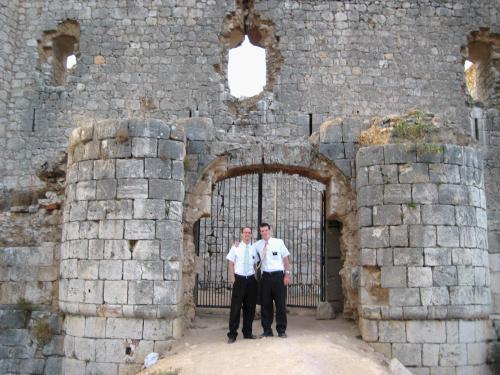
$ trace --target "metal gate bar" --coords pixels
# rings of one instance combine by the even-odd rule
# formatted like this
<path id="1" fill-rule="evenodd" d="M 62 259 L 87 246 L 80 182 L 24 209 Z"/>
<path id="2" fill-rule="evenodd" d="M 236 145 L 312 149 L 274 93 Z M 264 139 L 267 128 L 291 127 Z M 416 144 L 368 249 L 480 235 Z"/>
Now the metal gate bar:
<path id="1" fill-rule="evenodd" d="M 319 301 L 324 299 L 324 186 L 303 177 L 275 174 L 249 174 L 220 181 L 213 186 L 211 213 L 210 217 L 201 219 L 195 230 L 197 237 L 197 254 L 202 258 L 203 268 L 197 278 L 195 294 L 197 306 L 210 307 L 230 307 L 231 285 L 229 281 L 226 256 L 234 240 L 239 239 L 241 226 L 246 225 L 252 227 L 254 240 L 260 236 L 258 232 L 258 223 L 264 221 L 272 224 L 274 236 L 283 239 L 291 254 L 290 258 L 292 275 L 287 294 L 287 302 L 288 306 L 315 307 Z"/>

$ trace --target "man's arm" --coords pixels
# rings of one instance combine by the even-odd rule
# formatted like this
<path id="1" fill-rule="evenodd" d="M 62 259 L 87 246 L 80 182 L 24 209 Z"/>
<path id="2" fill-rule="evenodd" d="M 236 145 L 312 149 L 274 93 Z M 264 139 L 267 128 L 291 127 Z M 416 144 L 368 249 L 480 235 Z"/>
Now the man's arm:
<path id="1" fill-rule="evenodd" d="M 232 261 L 228 261 L 228 267 L 230 280 L 233 285 L 235 281 L 234 264 Z"/>
<path id="2" fill-rule="evenodd" d="M 288 256 L 287 256 L 283 258 L 285 275 L 284 278 L 284 283 L 285 285 L 289 285 L 290 281 L 289 268 L 289 261 Z"/>

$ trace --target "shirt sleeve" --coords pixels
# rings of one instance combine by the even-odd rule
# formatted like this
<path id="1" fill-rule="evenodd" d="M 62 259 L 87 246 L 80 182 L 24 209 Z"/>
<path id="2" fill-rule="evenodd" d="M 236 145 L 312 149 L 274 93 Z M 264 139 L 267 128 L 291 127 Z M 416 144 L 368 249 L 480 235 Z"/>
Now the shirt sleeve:
<path id="1" fill-rule="evenodd" d="M 236 250 L 234 246 L 232 246 L 226 258 L 228 260 L 234 263 L 235 263 L 236 259 Z"/>
<path id="2" fill-rule="evenodd" d="M 290 255 L 290 254 L 283 241 L 282 239 L 281 241 L 281 254 L 282 258 L 284 258 Z"/>

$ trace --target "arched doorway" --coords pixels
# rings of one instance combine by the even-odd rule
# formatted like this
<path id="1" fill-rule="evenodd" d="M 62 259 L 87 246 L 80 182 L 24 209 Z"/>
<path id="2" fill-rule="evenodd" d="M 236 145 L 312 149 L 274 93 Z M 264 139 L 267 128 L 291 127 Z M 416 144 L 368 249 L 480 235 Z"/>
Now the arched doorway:
<path id="1" fill-rule="evenodd" d="M 213 187 L 220 181 L 235 177 L 256 174 L 272 174 L 297 175 L 324 186 L 324 218 L 326 222 L 336 222 L 342 224 L 335 227 L 338 254 L 333 256 L 336 264 L 337 301 L 334 305 L 338 311 L 342 311 L 344 316 L 353 318 L 357 316 L 358 284 L 358 265 L 357 226 L 355 196 L 348 178 L 329 160 L 320 154 L 311 144 L 302 143 L 291 146 L 284 144 L 271 144 L 265 143 L 260 145 L 230 150 L 223 155 L 215 157 L 198 174 L 197 179 L 187 186 L 183 216 L 184 230 L 183 253 L 183 314 L 188 318 L 194 318 L 196 307 L 196 275 L 203 272 L 203 259 L 197 255 L 197 220 L 211 216 Z"/>

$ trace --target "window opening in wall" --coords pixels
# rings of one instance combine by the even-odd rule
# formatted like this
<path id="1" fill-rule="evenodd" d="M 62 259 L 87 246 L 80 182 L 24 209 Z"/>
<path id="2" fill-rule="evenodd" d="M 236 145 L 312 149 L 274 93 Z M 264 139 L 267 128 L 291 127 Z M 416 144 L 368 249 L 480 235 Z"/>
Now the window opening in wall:
<path id="1" fill-rule="evenodd" d="M 477 118 L 474 118 L 474 131 L 475 139 L 478 140 L 479 140 L 479 122 Z"/>
<path id="2" fill-rule="evenodd" d="M 228 81 L 231 94 L 238 98 L 250 97 L 260 94 L 263 90 L 266 84 L 266 49 L 256 46 L 249 42 L 248 36 L 245 36 L 243 43 L 238 47 L 229 50 L 228 69 Z"/>
<path id="3" fill-rule="evenodd" d="M 313 117 L 312 113 L 309 113 L 309 136 L 311 136 L 313 131 Z"/>
<path id="4" fill-rule="evenodd" d="M 474 101 L 486 101 L 491 94 L 495 80 L 492 65 L 492 48 L 491 43 L 480 41 L 473 41 L 466 46 L 463 51 L 464 59 L 464 72 L 467 91 Z"/>
<path id="5" fill-rule="evenodd" d="M 73 69 L 76 65 L 77 61 L 76 60 L 76 55 L 72 54 L 68 56 L 66 62 L 66 67 L 68 70 Z"/>

